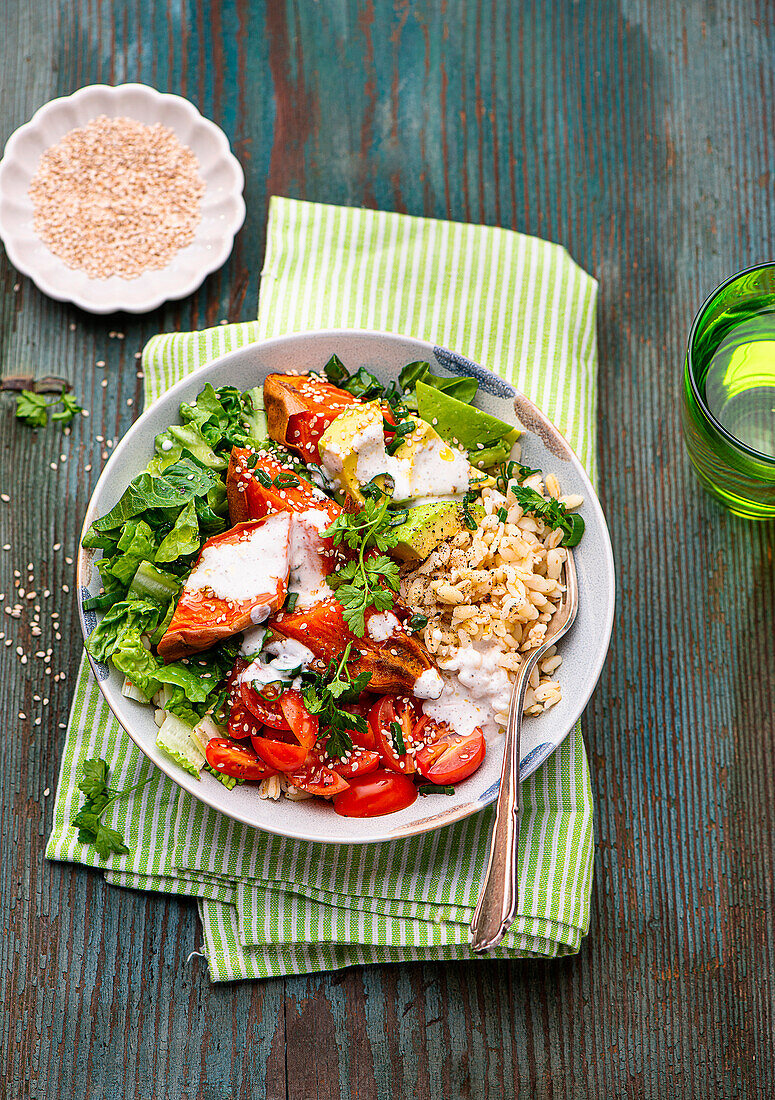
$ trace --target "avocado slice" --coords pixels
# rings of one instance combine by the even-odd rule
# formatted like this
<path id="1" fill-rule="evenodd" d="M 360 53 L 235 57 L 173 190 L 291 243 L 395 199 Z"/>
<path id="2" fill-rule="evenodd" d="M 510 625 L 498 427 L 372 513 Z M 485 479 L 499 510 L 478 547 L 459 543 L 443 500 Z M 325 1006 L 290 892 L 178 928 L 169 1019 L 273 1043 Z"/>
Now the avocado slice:
<path id="1" fill-rule="evenodd" d="M 421 418 L 431 424 L 445 440 L 466 449 L 472 462 L 479 467 L 481 452 L 491 452 L 485 458 L 496 457 L 490 465 L 497 464 L 499 454 L 513 445 L 521 434 L 517 428 L 473 406 L 464 403 L 444 392 L 432 388 L 418 380 L 416 388 L 418 411 Z"/>
<path id="2" fill-rule="evenodd" d="M 464 514 L 462 504 L 458 501 L 438 501 L 415 506 L 409 509 L 407 520 L 394 530 L 399 534 L 400 540 L 392 552 L 402 561 L 423 561 L 443 541 L 452 537 L 464 527 Z M 469 513 L 478 521 L 484 516 L 484 507 L 473 504 L 469 506 Z"/>

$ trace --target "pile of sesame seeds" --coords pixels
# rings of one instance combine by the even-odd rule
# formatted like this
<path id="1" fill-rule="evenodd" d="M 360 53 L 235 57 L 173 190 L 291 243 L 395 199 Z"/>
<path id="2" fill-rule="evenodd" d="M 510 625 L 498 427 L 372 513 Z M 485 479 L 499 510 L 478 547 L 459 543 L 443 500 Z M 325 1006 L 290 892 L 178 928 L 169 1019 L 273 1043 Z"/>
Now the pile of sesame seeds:
<path id="1" fill-rule="evenodd" d="M 29 188 L 35 215 L 35 232 L 68 267 L 82 270 L 94 278 L 135 278 L 148 269 L 165 267 L 179 250 L 191 243 L 201 216 L 201 202 L 205 189 L 195 154 L 162 124 L 146 125 L 129 118 L 100 116 L 81 128 L 73 129 L 43 154 Z"/>

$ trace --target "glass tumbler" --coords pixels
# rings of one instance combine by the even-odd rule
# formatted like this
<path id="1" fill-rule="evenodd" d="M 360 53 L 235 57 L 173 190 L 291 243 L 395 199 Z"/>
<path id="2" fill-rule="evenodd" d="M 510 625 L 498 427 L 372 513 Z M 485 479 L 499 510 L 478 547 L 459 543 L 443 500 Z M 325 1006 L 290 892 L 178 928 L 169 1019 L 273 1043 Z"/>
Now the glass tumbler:
<path id="1" fill-rule="evenodd" d="M 699 310 L 690 333 L 684 371 L 683 432 L 689 457 L 704 487 L 733 513 L 751 519 L 775 518 L 775 263 L 767 263 L 736 274 L 711 294 Z"/>

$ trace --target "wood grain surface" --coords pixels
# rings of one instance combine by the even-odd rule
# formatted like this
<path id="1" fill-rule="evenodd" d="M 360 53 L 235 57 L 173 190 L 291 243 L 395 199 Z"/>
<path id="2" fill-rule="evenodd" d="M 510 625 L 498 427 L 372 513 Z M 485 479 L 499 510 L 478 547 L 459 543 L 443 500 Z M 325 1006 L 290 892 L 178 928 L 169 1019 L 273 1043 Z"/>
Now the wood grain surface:
<path id="1" fill-rule="evenodd" d="M 0 1094 L 10 1099 L 405 1098 L 772 1098 L 773 1094 L 775 791 L 773 527 L 731 519 L 699 491 L 689 472 L 679 433 L 681 361 L 692 316 L 705 294 L 725 276 L 775 253 L 775 8 L 764 0 L 555 0 L 267 0 L 5 0 L 0 6 L 0 140 L 49 99 L 93 82 L 143 81 L 185 95 L 224 128 L 246 170 L 248 218 L 229 263 L 191 298 L 144 317 L 93 317 L 45 298 L 0 256 L 0 370 L 66 374 L 92 415 L 65 438 L 57 428 L 34 433 L 16 424 L 8 397 L 0 413 L 0 529 L 0 587 L 8 602 L 31 562 L 41 599 L 41 639 L 30 635 L 31 612 L 16 620 L 0 612 L 0 627 L 14 642 L 0 645 L 0 916 Z M 585 720 L 598 811 L 592 929 L 578 956 L 564 961 L 374 967 L 315 977 L 211 987 L 201 958 L 187 958 L 200 940 L 193 904 L 106 887 L 98 873 L 43 861 L 63 729 L 80 652 L 71 563 L 82 514 L 108 448 L 137 415 L 141 389 L 135 354 L 153 333 L 255 317 L 268 195 L 272 193 L 503 225 L 559 241 L 599 280 L 601 496 L 610 521 L 619 573 L 619 604 L 610 659 Z M 19 658 L 39 646 L 52 660 Z"/>

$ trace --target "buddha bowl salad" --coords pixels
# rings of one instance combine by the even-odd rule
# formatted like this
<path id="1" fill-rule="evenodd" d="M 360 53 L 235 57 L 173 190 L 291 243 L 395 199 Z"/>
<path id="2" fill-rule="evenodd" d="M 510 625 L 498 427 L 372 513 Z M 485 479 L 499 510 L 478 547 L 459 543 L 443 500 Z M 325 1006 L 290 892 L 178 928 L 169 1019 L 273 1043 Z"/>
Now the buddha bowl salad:
<path id="1" fill-rule="evenodd" d="M 427 362 L 410 363 L 387 388 L 363 367 L 351 374 L 335 355 L 321 374 L 270 374 L 260 389 L 204 388 L 194 403 L 180 406 L 180 422 L 156 438 L 154 458 L 109 512 L 90 526 L 83 546 L 100 550 L 101 593 L 84 604 L 105 614 L 86 642 L 93 659 L 110 662 L 125 675 L 124 695 L 155 707 L 159 748 L 194 776 L 207 769 L 227 786 L 255 781 L 259 797 L 301 799 L 322 795 L 344 816 L 377 816 L 405 808 L 420 794 L 449 793 L 476 770 L 506 721 L 511 684 L 527 652 L 541 644 L 560 599 L 564 551 L 582 537 L 581 498 L 561 498 L 557 480 L 518 463 L 518 429 L 474 407 L 475 379 L 434 377 Z M 561 659 L 552 647 L 532 674 L 525 713 L 538 714 L 561 698 L 554 675 Z"/>

